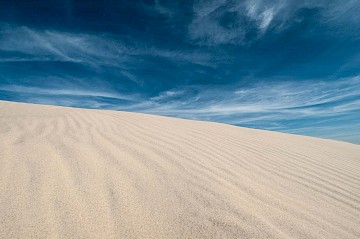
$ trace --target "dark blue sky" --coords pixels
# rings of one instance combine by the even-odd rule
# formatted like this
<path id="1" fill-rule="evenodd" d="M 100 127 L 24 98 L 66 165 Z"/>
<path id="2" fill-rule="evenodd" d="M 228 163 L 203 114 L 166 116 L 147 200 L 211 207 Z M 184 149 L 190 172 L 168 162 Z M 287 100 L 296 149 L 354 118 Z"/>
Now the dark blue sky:
<path id="1" fill-rule="evenodd" d="M 360 0 L 314 0 L 310 1 L 284 0 L 242 0 L 236 1 L 214 0 L 201 1 L 179 0 L 166 1 L 64 0 L 0 0 L 0 99 L 16 101 L 91 108 L 114 109 L 220 122 L 249 127 L 301 134 L 360 143 Z"/>

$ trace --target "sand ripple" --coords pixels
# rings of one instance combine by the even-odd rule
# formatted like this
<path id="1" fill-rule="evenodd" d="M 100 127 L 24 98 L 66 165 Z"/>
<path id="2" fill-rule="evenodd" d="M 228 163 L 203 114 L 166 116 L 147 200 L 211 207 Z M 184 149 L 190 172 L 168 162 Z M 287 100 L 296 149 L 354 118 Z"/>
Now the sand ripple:
<path id="1" fill-rule="evenodd" d="M 143 114 L 109 111 L 88 110 L 7 102 L 0 101 L 0 238 L 360 238 L 360 146 L 342 142 L 249 129 L 214 123 L 191 121 Z"/>

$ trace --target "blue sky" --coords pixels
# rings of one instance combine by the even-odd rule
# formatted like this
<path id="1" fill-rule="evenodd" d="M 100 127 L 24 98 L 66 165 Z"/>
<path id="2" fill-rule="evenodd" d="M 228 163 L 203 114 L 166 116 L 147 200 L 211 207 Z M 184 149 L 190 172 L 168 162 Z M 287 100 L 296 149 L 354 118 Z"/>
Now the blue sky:
<path id="1" fill-rule="evenodd" d="M 320 0 L 316 1 L 264 0 L 243 0 L 233 1 L 217 0 L 195 1 L 186 0 L 150 1 L 91 0 L 87 1 L 63 0 L 18 0 L 0 2 L 0 99 L 14 101 L 90 108 L 111 109 L 140 112 L 192 119 L 220 122 L 236 125 L 347 141 L 360 144 L 360 2 L 356 0 Z"/>

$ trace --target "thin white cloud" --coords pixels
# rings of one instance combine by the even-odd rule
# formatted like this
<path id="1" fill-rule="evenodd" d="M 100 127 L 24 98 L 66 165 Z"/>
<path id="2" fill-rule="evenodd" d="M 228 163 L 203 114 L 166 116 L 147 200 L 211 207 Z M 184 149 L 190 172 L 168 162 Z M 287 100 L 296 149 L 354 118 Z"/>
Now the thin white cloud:
<path id="1" fill-rule="evenodd" d="M 246 16 L 257 23 L 257 27 L 259 28 L 261 32 L 265 32 L 269 26 L 273 19 L 280 10 L 285 6 L 284 1 L 273 1 L 272 3 L 268 4 L 267 5 L 264 1 L 260 1 L 259 0 L 255 1 L 245 1 Z M 237 13 L 241 14 L 241 10 Z"/>
<path id="2" fill-rule="evenodd" d="M 176 97 L 183 96 L 186 92 L 182 90 L 171 90 L 163 92 L 162 92 L 157 96 L 150 98 L 151 102 L 152 101 L 158 102 L 167 100 L 167 101 L 175 98 Z"/>
<path id="3" fill-rule="evenodd" d="M 100 35 L 98 36 L 86 34 L 61 32 L 57 31 L 37 30 L 22 26 L 13 26 L 1 24 L 0 36 L 1 38 L 0 45 L 0 50 L 16 52 L 24 55 L 20 57 L 6 58 L 0 59 L 0 61 L 30 61 L 35 59 L 39 59 L 45 61 L 64 61 L 84 64 L 94 67 L 108 66 L 115 67 L 124 71 L 132 69 L 129 65 L 133 66 L 138 57 L 145 56 L 161 57 L 173 61 L 181 63 L 190 63 L 210 66 L 213 60 L 209 54 L 195 50 L 187 51 L 171 50 L 144 46 L 144 44 L 138 44 L 134 43 L 133 45 L 126 44 L 119 40 L 107 35 Z"/>
<path id="4" fill-rule="evenodd" d="M 244 37 L 244 32 L 241 28 L 237 27 L 228 29 L 220 25 L 219 19 L 224 13 L 228 12 L 222 8 L 226 6 L 227 1 L 223 0 L 213 0 L 211 1 L 199 1 L 195 2 L 194 7 L 194 18 L 188 27 L 188 31 L 190 39 L 196 41 L 200 44 L 205 45 L 213 45 L 231 43 L 241 42 Z"/>
<path id="5" fill-rule="evenodd" d="M 193 89 L 187 88 L 164 92 L 150 99 L 146 102 L 129 106 L 122 109 L 172 116 L 187 118 L 192 118 L 217 121 L 237 123 L 260 121 L 275 121 L 287 119 L 293 119 L 317 117 L 337 116 L 353 111 L 360 110 L 360 77 L 341 79 L 330 83 L 322 81 L 290 82 L 275 82 L 264 84 L 257 84 L 247 88 L 236 89 L 204 88 L 199 87 L 197 93 L 193 93 Z M 158 100 L 167 97 L 167 101 L 159 103 Z M 178 99 L 175 98 L 179 95 L 183 96 Z"/>
<path id="6" fill-rule="evenodd" d="M 109 91 L 96 91 L 89 89 L 82 89 L 60 88 L 49 88 L 35 87 L 16 85 L 4 85 L 0 86 L 0 90 L 15 93 L 27 94 L 38 95 L 47 95 L 56 96 L 77 96 L 98 97 L 102 97 L 132 101 L 136 100 L 136 96 L 121 94 Z"/>
<path id="7" fill-rule="evenodd" d="M 161 3 L 159 0 L 155 0 L 155 2 L 154 6 L 155 10 L 161 14 L 166 16 L 171 17 L 174 15 L 174 12 L 170 9 L 166 7 L 162 4 Z"/>
<path id="8" fill-rule="evenodd" d="M 188 28 L 189 39 L 196 42 L 201 45 L 209 45 L 228 44 L 241 45 L 248 44 L 248 41 L 255 40 L 261 37 L 270 28 L 274 31 L 281 31 L 289 27 L 295 21 L 301 21 L 296 16 L 300 9 L 320 9 L 319 22 L 333 26 L 333 32 L 328 34 L 340 34 L 344 29 L 343 25 L 359 29 L 358 23 L 360 22 L 360 18 L 358 13 L 360 10 L 360 3 L 356 0 L 345 1 L 338 0 L 329 2 L 325 0 L 313 1 L 309 0 L 301 1 L 273 0 L 233 0 L 229 1 L 219 0 L 206 1 L 200 0 L 195 2 L 194 7 L 194 17 Z M 231 15 L 238 16 L 233 19 L 232 27 L 226 27 L 221 24 L 222 18 Z M 248 31 L 253 31 L 258 29 L 258 35 L 253 39 L 247 39 L 246 35 Z M 249 23 L 253 25 L 249 30 Z"/>

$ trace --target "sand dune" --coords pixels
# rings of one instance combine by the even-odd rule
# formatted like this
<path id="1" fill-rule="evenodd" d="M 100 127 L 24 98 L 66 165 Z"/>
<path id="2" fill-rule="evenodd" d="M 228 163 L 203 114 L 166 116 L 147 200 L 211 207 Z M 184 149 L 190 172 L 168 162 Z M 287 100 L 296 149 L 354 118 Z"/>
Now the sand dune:
<path id="1" fill-rule="evenodd" d="M 0 238 L 360 238 L 360 146 L 342 142 L 244 128 L 215 123 L 193 121 L 134 113 L 80 109 L 6 102 L 0 100 Z"/>

